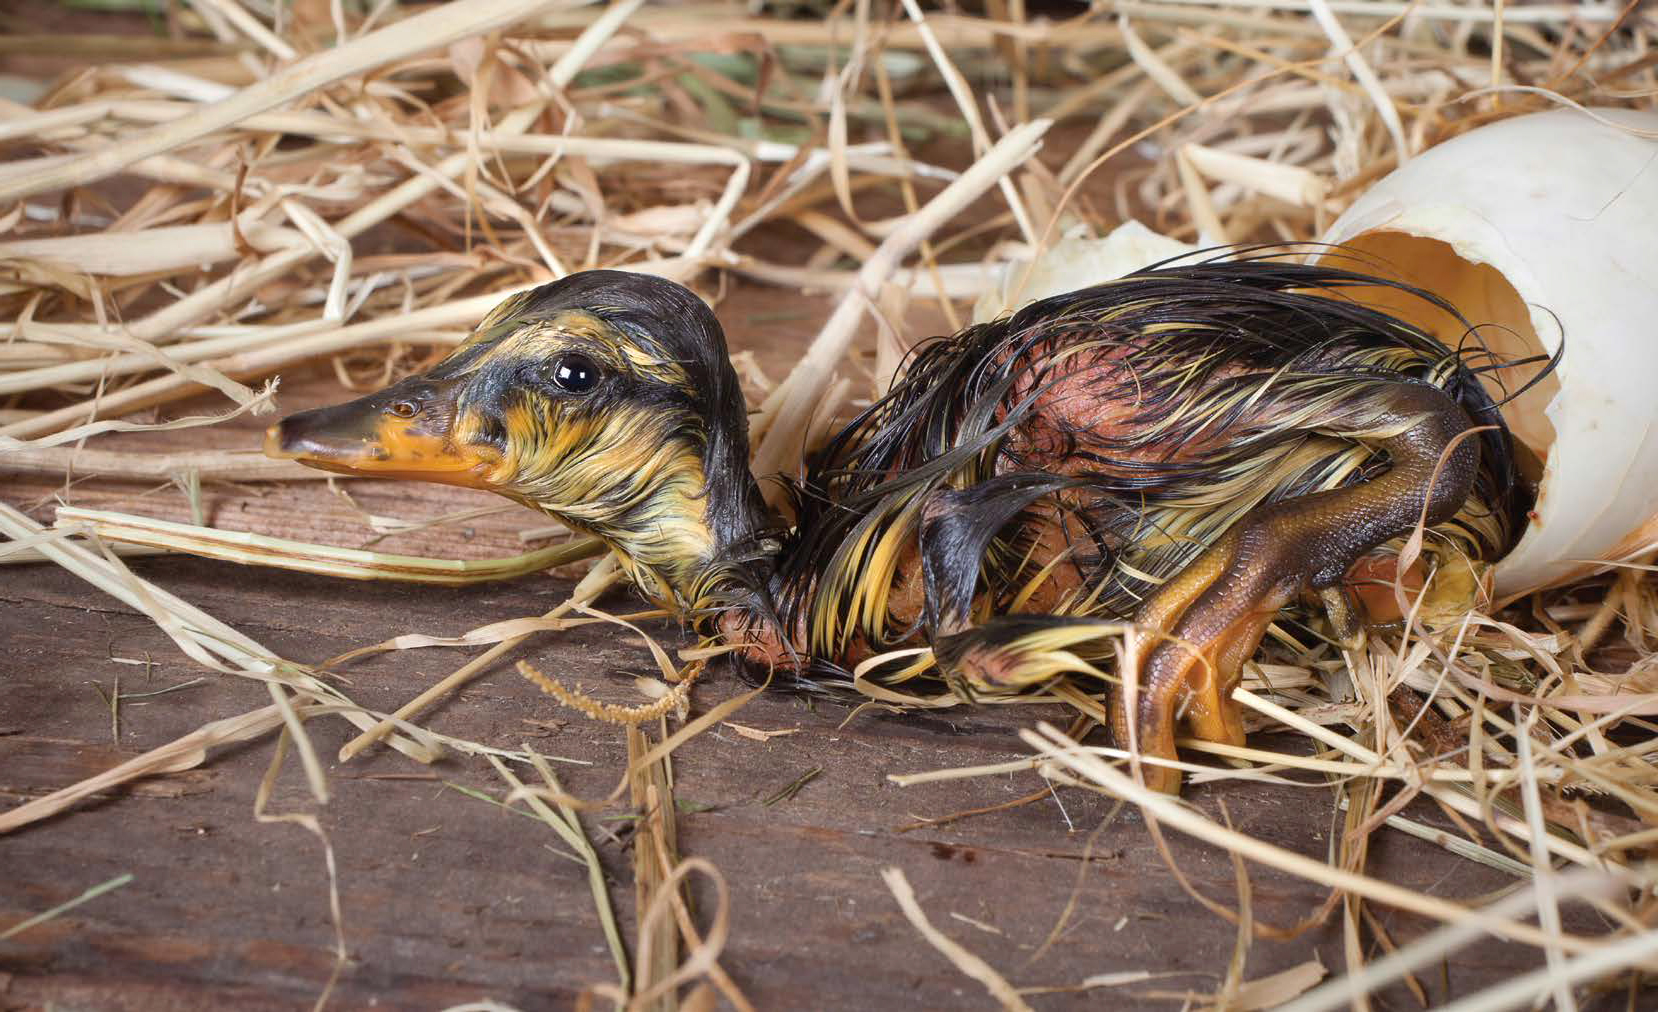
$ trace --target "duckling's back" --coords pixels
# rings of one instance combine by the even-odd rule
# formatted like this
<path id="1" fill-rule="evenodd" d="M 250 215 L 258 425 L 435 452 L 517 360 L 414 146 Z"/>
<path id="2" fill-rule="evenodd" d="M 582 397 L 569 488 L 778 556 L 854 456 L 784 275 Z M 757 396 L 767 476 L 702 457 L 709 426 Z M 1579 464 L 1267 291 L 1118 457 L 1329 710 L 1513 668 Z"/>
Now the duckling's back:
<path id="1" fill-rule="evenodd" d="M 977 618 L 1014 612 L 1123 617 L 1249 511 L 1267 504 L 1364 481 L 1389 467 L 1376 444 L 1398 433 L 1397 418 L 1367 423 L 1366 401 L 1403 383 L 1433 386 L 1452 397 L 1481 432 L 1479 472 L 1461 509 L 1424 540 L 1424 563 L 1495 559 L 1510 547 L 1529 501 L 1515 472 L 1511 439 L 1478 375 L 1498 367 L 1465 320 L 1467 348 L 1450 350 L 1425 332 L 1359 303 L 1363 288 L 1390 283 L 1359 274 L 1268 255 L 1149 270 L 1105 285 L 1032 303 L 1010 317 L 920 344 L 889 393 L 848 425 L 813 459 L 796 495 L 799 521 L 780 554 L 772 591 L 784 627 L 819 665 L 846 666 L 870 653 L 915 642 L 945 604 L 929 598 L 927 566 L 968 565 Z M 1348 580 L 1391 580 L 1395 544 L 1375 549 L 1350 570 Z M 952 544 L 925 556 L 920 546 L 924 526 Z M 1411 292 L 1459 320 L 1454 309 L 1424 292 Z"/>

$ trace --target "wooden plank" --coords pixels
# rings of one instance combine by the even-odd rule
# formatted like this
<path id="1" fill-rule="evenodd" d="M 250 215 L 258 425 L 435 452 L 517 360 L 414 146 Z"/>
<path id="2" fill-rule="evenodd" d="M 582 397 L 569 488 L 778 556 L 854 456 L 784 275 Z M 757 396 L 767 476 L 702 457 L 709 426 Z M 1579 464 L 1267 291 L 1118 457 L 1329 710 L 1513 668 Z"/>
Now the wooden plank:
<path id="1" fill-rule="evenodd" d="M 1212 989 L 1230 954 L 1234 930 L 1179 891 L 1134 812 L 1125 812 L 1097 839 L 1094 860 L 1078 874 L 1086 837 L 1109 806 L 1081 792 L 919 833 L 894 832 L 908 821 L 1006 801 L 1040 786 L 1033 774 L 898 789 L 886 774 L 1023 755 L 1014 729 L 1053 711 L 986 709 L 921 717 L 861 716 L 842 728 L 846 708 L 772 692 L 741 713 L 744 724 L 800 732 L 759 744 L 725 730 L 696 739 L 675 756 L 678 798 L 710 809 L 682 815 L 681 847 L 720 866 L 733 890 L 733 935 L 724 964 L 755 1001 L 768 1008 L 980 1005 L 980 994 L 915 936 L 878 880 L 881 866 L 903 866 L 935 921 L 1023 985 L 1074 983 L 1091 974 L 1129 969 L 1184 973 L 1159 987 Z M 135 882 L 0 946 L 6 1001 L 122 1008 L 290 1006 L 314 998 L 332 965 L 321 847 L 298 827 L 255 824 L 251 799 L 270 753 L 269 740 L 218 756 L 173 796 L 110 798 L 0 840 L 0 924 L 51 906 L 124 871 Z M 580 867 L 546 849 L 560 844 L 545 827 L 445 789 L 445 780 L 500 794 L 501 784 L 482 761 L 455 756 L 427 769 L 383 750 L 329 771 L 336 798 L 321 814 L 336 849 L 352 967 L 342 979 L 336 1007 L 427 1008 L 487 996 L 528 1008 L 567 1004 L 582 987 L 612 974 Z M 8 789 L 34 793 L 80 775 L 94 755 L 111 759 L 108 713 L 87 680 L 140 691 L 197 676 L 150 623 L 97 600 L 63 572 L 43 568 L 0 591 L 0 619 L 8 649 L 5 757 L 46 756 L 7 771 Z M 311 661 L 412 628 L 443 632 L 541 610 L 557 589 L 540 580 L 462 590 L 340 584 L 292 573 L 251 574 L 204 561 L 143 560 L 141 570 L 296 659 Z M 510 748 L 528 739 L 538 750 L 594 763 L 559 767 L 572 791 L 598 796 L 615 784 L 625 755 L 620 731 L 560 709 L 503 666 L 433 715 L 435 729 Z M 1324 852 L 1327 800 L 1322 790 L 1194 788 L 1191 799 L 1213 814 L 1222 800 L 1242 829 L 1310 854 Z M 263 691 L 247 681 L 217 677 L 209 684 L 125 707 L 121 750 L 148 748 L 211 718 L 259 706 Z M 601 629 L 585 629 L 533 643 L 524 654 L 613 699 L 628 698 L 630 674 L 648 669 L 643 650 Z M 1451 896 L 1477 896 L 1504 883 L 1499 875 L 1415 842 L 1384 834 L 1377 844 L 1377 868 L 1400 882 Z M 342 671 L 360 702 L 389 708 L 456 662 L 457 652 L 429 650 L 373 659 Z M 1450 978 L 1458 994 L 1537 963 L 1535 952 L 1489 943 L 1459 961 Z M 1252 977 L 1319 955 L 1329 967 L 1341 966 L 1339 933 L 1327 926 L 1291 943 L 1257 942 Z M 1256 870 L 1256 911 L 1279 925 L 1299 920 L 1323 898 L 1304 883 Z M 1235 891 L 1226 855 L 1172 837 L 1173 850 L 1200 890 L 1228 904 Z M 287 770 L 272 803 L 275 811 L 311 810 L 300 776 Z M 1075 887 L 1081 890 L 1069 930 L 1034 964 L 1027 966 Z M 326 757 L 350 736 L 343 722 L 314 721 L 310 731 Z M 825 771 L 789 800 L 767 808 L 761 801 L 814 765 Z M 744 688 L 724 672 L 697 693 L 699 710 Z M 625 883 L 629 857 L 615 841 L 600 841 L 612 879 Z M 1050 996 L 1040 1007 L 1082 1007 L 1098 997 Z M 1412 917 L 1385 917 L 1401 938 L 1422 929 Z M 111 655 L 154 657 L 151 671 L 111 662 Z M 616 889 L 626 933 L 633 934 L 626 889 Z"/>

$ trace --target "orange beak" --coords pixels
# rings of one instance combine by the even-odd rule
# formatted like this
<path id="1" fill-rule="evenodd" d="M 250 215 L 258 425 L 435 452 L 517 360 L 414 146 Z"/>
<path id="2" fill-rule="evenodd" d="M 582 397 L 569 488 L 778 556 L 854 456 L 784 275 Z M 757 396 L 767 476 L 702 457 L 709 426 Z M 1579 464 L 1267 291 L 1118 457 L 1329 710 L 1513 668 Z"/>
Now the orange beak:
<path id="1" fill-rule="evenodd" d="M 494 449 L 457 444 L 453 436 L 458 385 L 413 377 L 373 394 L 343 404 L 296 413 L 267 430 L 263 449 L 268 457 L 294 460 L 311 467 L 346 474 L 416 480 L 493 490 L 487 476 L 501 461 Z"/>

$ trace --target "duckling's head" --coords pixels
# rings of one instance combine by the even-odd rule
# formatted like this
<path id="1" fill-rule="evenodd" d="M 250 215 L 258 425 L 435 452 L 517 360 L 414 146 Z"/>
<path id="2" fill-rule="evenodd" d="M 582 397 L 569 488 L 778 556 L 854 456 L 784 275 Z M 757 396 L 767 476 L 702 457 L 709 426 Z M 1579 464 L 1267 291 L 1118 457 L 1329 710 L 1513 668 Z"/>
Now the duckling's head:
<path id="1" fill-rule="evenodd" d="M 580 273 L 507 299 L 490 314 L 471 337 L 431 370 L 349 403 L 295 414 L 267 431 L 266 453 L 336 472 L 423 480 L 490 490 L 551 513 L 571 526 L 603 537 L 648 596 L 680 610 L 705 600 L 716 564 L 760 529 L 764 512 L 748 464 L 746 409 L 718 321 L 700 298 L 676 283 L 647 275 L 603 270 Z"/>

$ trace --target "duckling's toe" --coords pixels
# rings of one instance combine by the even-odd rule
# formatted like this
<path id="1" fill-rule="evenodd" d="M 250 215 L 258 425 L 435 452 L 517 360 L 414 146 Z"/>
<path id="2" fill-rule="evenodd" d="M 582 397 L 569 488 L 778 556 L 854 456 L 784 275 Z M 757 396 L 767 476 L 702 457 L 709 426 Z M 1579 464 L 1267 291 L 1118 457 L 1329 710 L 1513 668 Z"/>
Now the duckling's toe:
<path id="1" fill-rule="evenodd" d="M 1123 672 L 1124 689 L 1113 712 L 1114 732 L 1121 747 L 1137 749 L 1141 755 L 1173 761 L 1177 725 L 1183 721 L 1198 739 L 1240 745 L 1245 738 L 1239 705 L 1230 699 L 1246 660 L 1255 652 L 1269 624 L 1300 588 L 1303 578 L 1290 557 L 1273 549 L 1274 528 L 1271 524 L 1244 520 L 1148 600 L 1136 616 L 1131 667 Z M 1148 786 L 1171 793 L 1178 792 L 1182 775 L 1175 769 L 1150 765 L 1143 767 Z"/>

